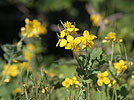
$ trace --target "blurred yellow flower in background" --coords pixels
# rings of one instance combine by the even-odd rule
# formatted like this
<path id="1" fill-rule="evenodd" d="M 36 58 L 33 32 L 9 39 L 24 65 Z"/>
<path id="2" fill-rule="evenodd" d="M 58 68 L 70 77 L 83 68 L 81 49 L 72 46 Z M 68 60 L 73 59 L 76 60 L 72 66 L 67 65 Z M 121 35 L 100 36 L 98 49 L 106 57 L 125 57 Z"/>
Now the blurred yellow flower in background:
<path id="1" fill-rule="evenodd" d="M 99 26 L 101 24 L 99 22 L 102 18 L 100 14 L 93 14 L 90 16 L 90 20 L 92 21 L 93 26 Z"/>
<path id="2" fill-rule="evenodd" d="M 56 76 L 54 73 L 50 72 L 49 73 L 46 69 L 45 72 L 44 70 L 45 74 L 52 78 Z"/>
<path id="3" fill-rule="evenodd" d="M 26 36 L 26 34 L 28 38 L 31 38 L 35 36 L 37 37 L 41 34 L 45 34 L 47 31 L 46 26 L 41 25 L 41 23 L 37 20 L 35 20 L 35 19 L 31 21 L 27 18 L 25 20 L 25 27 L 23 27 L 21 28 L 21 32 L 22 36 Z"/>
<path id="4" fill-rule="evenodd" d="M 2 72 L 3 75 L 11 76 L 12 77 L 16 77 L 19 72 L 18 67 L 16 64 L 12 64 L 11 67 L 10 65 L 8 69 L 8 64 L 5 64 L 4 68 Z"/>
<path id="5" fill-rule="evenodd" d="M 13 91 L 14 94 L 21 93 L 22 92 L 21 88 L 18 87 L 14 89 L 16 90 Z"/>
<path id="6" fill-rule="evenodd" d="M 116 40 L 116 33 L 114 32 L 109 32 L 107 36 L 106 35 L 105 39 L 110 41 L 111 42 Z"/>

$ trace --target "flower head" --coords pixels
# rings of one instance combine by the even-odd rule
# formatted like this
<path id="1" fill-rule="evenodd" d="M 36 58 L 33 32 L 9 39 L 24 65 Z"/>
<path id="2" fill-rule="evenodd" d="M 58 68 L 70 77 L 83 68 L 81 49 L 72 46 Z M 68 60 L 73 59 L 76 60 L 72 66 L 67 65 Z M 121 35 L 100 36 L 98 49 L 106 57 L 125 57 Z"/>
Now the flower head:
<path id="1" fill-rule="evenodd" d="M 63 86 L 67 88 L 68 88 L 73 85 L 75 85 L 77 88 L 79 85 L 79 81 L 76 80 L 78 79 L 74 76 L 70 79 L 71 78 L 66 78 L 62 83 Z"/>
<path id="2" fill-rule="evenodd" d="M 127 70 L 127 66 L 125 65 L 124 60 L 123 60 L 118 61 L 120 62 L 114 63 L 114 67 L 116 68 L 117 72 L 117 74 L 121 73 L 123 71 Z"/>
<path id="3" fill-rule="evenodd" d="M 114 32 L 109 32 L 107 36 L 106 35 L 105 39 L 110 41 L 111 42 L 116 40 L 116 33 Z"/>
<path id="4" fill-rule="evenodd" d="M 70 84 L 70 79 L 68 78 L 66 78 L 62 83 L 63 86 L 67 88 L 69 88 Z"/>
<path id="5" fill-rule="evenodd" d="M 25 20 L 25 27 L 23 27 L 21 28 L 21 32 L 22 36 L 26 36 L 26 34 L 28 38 L 30 38 L 36 36 L 37 37 L 41 34 L 45 34 L 47 31 L 45 26 L 41 25 L 41 23 L 37 20 L 33 19 L 35 20 L 31 21 L 27 18 Z"/>
<path id="6" fill-rule="evenodd" d="M 18 67 L 16 64 L 14 64 L 10 66 L 9 67 L 8 69 L 8 64 L 5 64 L 4 68 L 2 72 L 2 74 L 13 77 L 16 77 L 19 72 Z"/>
<path id="7" fill-rule="evenodd" d="M 89 46 L 91 49 L 94 45 L 94 44 L 93 40 L 98 37 L 96 37 L 96 36 L 92 34 L 90 35 L 88 31 L 86 29 L 83 33 L 83 36 L 81 38 L 82 45 L 82 49 L 83 49 L 87 46 Z"/>
<path id="8" fill-rule="evenodd" d="M 99 22 L 102 18 L 100 14 L 92 14 L 90 17 L 91 22 L 92 21 L 93 26 L 99 26 L 100 24 L 100 22 Z"/>
<path id="9" fill-rule="evenodd" d="M 65 49 L 71 49 L 75 51 L 75 52 L 79 51 L 79 47 L 80 41 L 81 43 L 80 37 L 76 37 L 74 40 L 74 37 L 70 35 L 68 35 L 67 38 L 68 43 L 67 44 L 65 47 Z"/>
<path id="10" fill-rule="evenodd" d="M 108 71 L 106 71 L 102 73 L 98 73 L 97 75 L 98 79 L 97 84 L 100 86 L 102 86 L 103 84 L 104 81 L 104 84 L 106 84 L 106 85 L 110 83 L 110 80 L 107 76 L 109 75 Z"/>

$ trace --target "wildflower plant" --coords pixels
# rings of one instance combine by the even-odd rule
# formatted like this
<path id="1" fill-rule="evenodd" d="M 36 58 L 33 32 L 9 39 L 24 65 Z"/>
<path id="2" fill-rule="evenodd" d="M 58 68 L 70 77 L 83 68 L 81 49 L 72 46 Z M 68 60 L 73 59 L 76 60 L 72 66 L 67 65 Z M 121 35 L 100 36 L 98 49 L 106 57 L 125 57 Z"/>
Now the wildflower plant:
<path id="1" fill-rule="evenodd" d="M 1 72 L 0 79 L 0 90 L 2 86 L 7 86 L 11 84 L 14 86 L 11 93 L 14 97 L 14 99 L 21 100 L 53 100 L 58 99 L 67 100 L 65 99 L 72 100 L 129 100 L 133 100 L 133 97 L 128 94 L 133 94 L 132 81 L 134 77 L 134 71 L 129 67 L 133 66 L 133 62 L 129 61 L 126 51 L 126 49 L 123 44 L 123 40 L 119 38 L 115 32 L 109 32 L 102 42 L 110 45 L 110 53 L 108 54 L 105 53 L 106 50 L 101 47 L 96 46 L 98 38 L 95 34 L 88 30 L 80 31 L 80 28 L 78 28 L 76 23 L 73 23 L 68 21 L 64 22 L 60 21 L 62 26 L 58 25 L 59 33 L 57 33 L 58 40 L 55 47 L 65 48 L 65 50 L 71 50 L 73 54 L 73 58 L 76 60 L 71 60 L 75 65 L 75 73 L 69 73 L 70 76 L 64 76 L 62 73 L 58 75 L 58 67 L 55 72 L 51 72 L 47 67 L 51 67 L 50 65 L 48 66 L 43 57 L 41 53 L 46 50 L 39 46 L 40 44 L 39 36 L 42 34 L 46 34 L 47 31 L 45 25 L 43 25 L 36 19 L 30 21 L 27 17 L 25 20 L 25 26 L 21 28 L 21 33 L 20 31 L 21 36 L 20 40 L 16 43 L 12 44 L 6 44 L 1 46 L 4 52 L 4 57 L 6 61 Z M 93 21 L 93 25 L 98 27 L 101 17 L 99 14 L 98 16 L 92 15 L 91 20 Z M 52 65 L 54 69 L 55 65 L 61 66 L 54 62 Z M 69 62 L 69 67 L 72 63 L 66 60 L 65 63 Z M 63 72 L 66 73 L 66 68 Z M 61 63 L 63 61 L 58 61 Z M 38 47 L 35 45 L 38 44 Z M 60 95 L 65 94 L 62 96 Z M 1 94 L 0 97 L 1 100 Z"/>
<path id="2" fill-rule="evenodd" d="M 64 47 L 66 49 L 72 50 L 74 57 L 76 60 L 79 66 L 78 65 L 76 69 L 78 77 L 81 81 L 79 83 L 80 91 L 80 95 L 75 98 L 82 98 L 83 100 L 87 99 L 89 100 L 89 88 L 92 88 L 97 86 L 97 90 L 95 95 L 97 95 L 98 92 L 100 96 L 103 91 L 104 93 L 104 97 L 99 96 L 101 98 L 110 100 L 111 99 L 113 100 L 119 98 L 117 99 L 125 98 L 125 97 L 127 94 L 121 97 L 120 98 L 117 94 L 117 90 L 119 92 L 121 92 L 121 89 L 125 88 L 127 92 L 126 86 L 122 83 L 124 80 L 123 76 L 124 76 L 127 69 L 128 69 L 127 56 L 126 52 L 125 50 L 125 55 L 126 59 L 123 59 L 122 50 L 122 44 L 123 40 L 117 37 L 115 32 L 109 32 L 108 34 L 103 41 L 106 41 L 102 43 L 107 43 L 111 44 L 112 48 L 111 47 L 112 52 L 110 57 L 109 57 L 103 52 L 102 48 L 96 48 L 92 49 L 94 46 L 94 39 L 98 38 L 94 34 L 90 34 L 89 31 L 85 30 L 82 35 L 78 33 L 80 31 L 74 28 L 74 32 L 70 31 L 67 29 L 71 27 L 72 23 L 67 21 L 68 22 L 63 23 L 61 20 L 61 23 L 64 29 L 62 31 L 59 27 L 60 33 L 60 35 L 58 35 L 59 40 L 56 46 Z M 70 78 L 66 78 L 62 83 L 62 85 L 68 89 L 71 86 L 70 81 L 71 81 Z M 120 55 L 114 56 L 114 48 L 116 44 L 120 47 L 119 54 L 120 52 Z M 113 94 L 109 95 L 110 91 L 113 91 Z M 63 34 L 62 32 L 64 31 L 65 33 Z M 105 71 L 103 67 L 105 66 Z M 83 50 L 84 52 L 84 53 L 82 52 Z"/>

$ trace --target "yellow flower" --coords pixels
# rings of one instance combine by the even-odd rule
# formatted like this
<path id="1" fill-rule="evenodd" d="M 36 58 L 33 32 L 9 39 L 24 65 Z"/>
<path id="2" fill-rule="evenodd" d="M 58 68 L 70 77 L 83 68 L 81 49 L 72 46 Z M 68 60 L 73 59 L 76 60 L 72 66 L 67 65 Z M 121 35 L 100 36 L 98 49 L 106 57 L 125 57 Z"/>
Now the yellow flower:
<path id="1" fill-rule="evenodd" d="M 50 72 L 49 73 L 46 69 L 45 72 L 48 76 L 52 78 L 56 76 L 54 73 Z"/>
<path id="2" fill-rule="evenodd" d="M 9 77 L 8 79 L 7 77 L 4 81 L 5 83 L 9 83 L 10 81 Z"/>
<path id="3" fill-rule="evenodd" d="M 79 50 L 79 45 L 81 41 L 80 37 L 77 37 L 74 39 L 75 38 L 70 35 L 68 35 L 67 38 L 68 43 L 67 44 L 65 47 L 65 49 L 71 49 L 75 51 L 76 52 L 80 51 Z"/>
<path id="4" fill-rule="evenodd" d="M 21 88 L 17 87 L 19 88 L 16 88 L 13 92 L 14 94 L 19 93 L 21 93 Z"/>
<path id="5" fill-rule="evenodd" d="M 30 70 L 28 71 L 32 71 L 32 70 L 30 66 L 30 62 L 23 62 L 18 65 L 20 69 L 24 69 L 23 68 Z"/>
<path id="6" fill-rule="evenodd" d="M 77 81 L 77 79 L 74 75 L 70 81 L 70 85 L 74 85 L 75 83 L 76 87 L 78 87 L 79 83 L 79 81 Z"/>
<path id="7" fill-rule="evenodd" d="M 115 67 L 117 71 L 117 75 L 118 74 L 123 71 L 127 70 L 127 66 L 125 65 L 123 60 L 118 61 L 120 62 L 114 63 L 114 67 Z"/>
<path id="8" fill-rule="evenodd" d="M 28 50 L 24 50 L 24 55 L 25 59 L 29 61 L 30 59 L 31 61 L 32 55 Z"/>
<path id="9" fill-rule="evenodd" d="M 35 52 L 36 49 L 34 45 L 30 43 L 26 45 L 26 48 L 31 51 Z"/>
<path id="10" fill-rule="evenodd" d="M 30 21 L 27 17 L 25 20 L 26 25 L 24 25 L 26 26 L 21 28 L 21 32 L 22 36 L 24 36 L 28 34 L 28 36 L 26 37 L 30 38 L 34 36 L 38 37 L 40 34 L 45 34 L 47 31 L 45 26 L 41 25 L 41 23 L 37 20 Z"/>
<path id="11" fill-rule="evenodd" d="M 103 81 L 105 85 L 106 83 L 106 85 L 110 83 L 109 77 L 108 79 L 107 76 L 109 75 L 108 71 L 104 71 L 106 72 L 100 73 L 97 74 L 98 80 L 97 82 L 98 86 L 102 86 L 103 85 Z"/>
<path id="12" fill-rule="evenodd" d="M 45 93 L 45 89 L 43 89 L 41 91 L 43 95 Z"/>
<path id="13" fill-rule="evenodd" d="M 104 19 L 104 23 L 107 24 L 109 23 L 109 20 L 108 19 Z"/>
<path id="14" fill-rule="evenodd" d="M 70 79 L 68 78 L 66 78 L 62 83 L 63 86 L 67 88 L 69 88 L 70 84 Z"/>
<path id="15" fill-rule="evenodd" d="M 107 36 L 106 38 L 105 36 L 105 39 L 110 41 L 111 42 L 116 40 L 116 33 L 112 32 L 109 32 Z"/>
<path id="16" fill-rule="evenodd" d="M 83 49 L 87 46 L 89 46 L 91 49 L 94 45 L 94 44 L 93 40 L 98 37 L 96 37 L 96 36 L 92 34 L 90 35 L 88 31 L 86 29 L 83 33 L 83 36 L 81 37 L 82 45 L 82 49 Z"/>
<path id="17" fill-rule="evenodd" d="M 67 28 L 67 31 L 66 30 L 63 30 L 65 33 L 67 33 L 67 31 L 70 33 L 68 34 L 69 35 L 69 34 L 74 34 L 74 35 L 77 35 L 77 31 L 79 31 L 79 29 L 78 28 L 75 28 L 75 26 L 74 25 L 72 25 L 72 23 L 68 21 L 64 23 L 64 26 Z M 67 35 L 67 34 L 66 34 Z"/>
<path id="18" fill-rule="evenodd" d="M 48 92 L 48 88 L 47 86 L 44 90 L 44 87 L 41 91 L 43 95 L 47 90 Z"/>
<path id="19" fill-rule="evenodd" d="M 92 21 L 93 26 L 99 26 L 100 24 L 100 22 L 99 22 L 101 19 L 101 15 L 99 14 L 93 14 L 90 16 L 90 20 Z"/>
<path id="20" fill-rule="evenodd" d="M 66 46 L 67 42 L 67 40 L 65 39 L 59 39 L 57 45 L 56 43 L 56 48 L 59 44 L 60 47 L 62 47 Z"/>
<path id="21" fill-rule="evenodd" d="M 132 71 L 132 77 L 134 80 L 134 71 Z"/>
<path id="22" fill-rule="evenodd" d="M 18 67 L 16 64 L 14 64 L 10 66 L 9 67 L 8 69 L 8 65 L 7 63 L 4 67 L 3 71 L 2 72 L 3 76 L 4 74 L 8 76 L 16 77 L 19 72 Z"/>

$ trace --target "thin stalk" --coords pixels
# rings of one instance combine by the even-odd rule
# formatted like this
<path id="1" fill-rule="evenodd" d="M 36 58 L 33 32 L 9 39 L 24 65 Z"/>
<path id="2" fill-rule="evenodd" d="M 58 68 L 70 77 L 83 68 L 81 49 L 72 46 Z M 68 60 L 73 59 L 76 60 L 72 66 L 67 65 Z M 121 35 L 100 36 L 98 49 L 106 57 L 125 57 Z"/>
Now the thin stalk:
<path id="1" fill-rule="evenodd" d="M 14 50 L 12 50 L 10 58 L 8 61 L 8 66 L 5 72 L 5 74 L 6 74 L 11 65 L 13 54 Z M 1 86 L 6 75 L 3 75 L 1 80 L 0 85 Z"/>
<path id="2" fill-rule="evenodd" d="M 124 45 L 125 55 L 127 63 L 127 67 L 128 65 L 128 58 L 126 48 Z"/>
<path id="3" fill-rule="evenodd" d="M 113 91 L 112 100 L 114 100 L 114 89 Z"/>
<path id="4" fill-rule="evenodd" d="M 30 31 L 26 32 L 26 35 L 22 37 L 18 43 L 20 43 L 28 36 L 32 29 Z"/>
<path id="5" fill-rule="evenodd" d="M 26 87 L 25 88 L 24 86 L 25 90 L 26 99 L 29 100 L 27 92 Z"/>
<path id="6" fill-rule="evenodd" d="M 80 67 L 82 67 L 77 56 L 75 55 L 74 51 L 72 51 L 74 56 L 75 57 L 77 62 Z"/>
<path id="7" fill-rule="evenodd" d="M 107 86 L 107 92 L 108 100 L 110 100 L 109 92 L 109 88 Z"/>
<path id="8" fill-rule="evenodd" d="M 115 89 L 114 87 L 115 99 L 116 100 L 117 100 L 117 94 Z"/>
<path id="9" fill-rule="evenodd" d="M 89 95 L 90 97 L 89 92 L 90 84 L 88 82 L 87 84 L 87 94 L 88 100 L 90 100 L 90 98 Z"/>
<path id="10" fill-rule="evenodd" d="M 112 64 L 113 57 L 114 49 L 114 42 L 112 40 L 112 49 L 111 60 L 111 66 Z"/>
<path id="11" fill-rule="evenodd" d="M 63 22 L 60 20 L 61 23 L 65 30 L 66 30 L 68 34 L 69 36 L 69 33 Z"/>
<path id="12" fill-rule="evenodd" d="M 97 87 L 97 91 L 98 91 L 100 96 L 100 100 L 102 100 L 101 97 L 101 93 L 99 89 Z"/>

